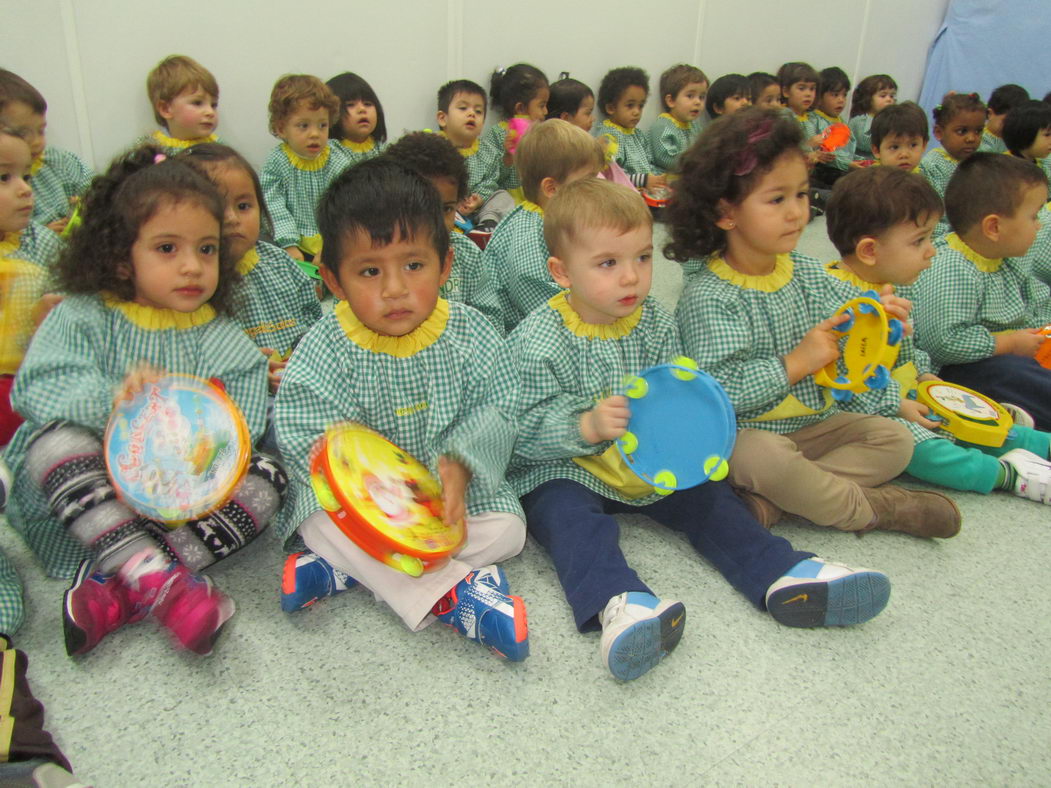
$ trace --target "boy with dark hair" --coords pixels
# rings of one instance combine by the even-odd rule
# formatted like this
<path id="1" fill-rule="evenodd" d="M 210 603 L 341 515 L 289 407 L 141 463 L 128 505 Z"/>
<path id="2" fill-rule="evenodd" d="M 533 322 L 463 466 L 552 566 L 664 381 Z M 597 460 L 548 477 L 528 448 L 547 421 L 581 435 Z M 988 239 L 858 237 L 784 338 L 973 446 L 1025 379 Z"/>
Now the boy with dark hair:
<path id="1" fill-rule="evenodd" d="M 289 459 L 291 486 L 282 535 L 290 545 L 304 542 L 308 550 L 287 558 L 282 586 L 285 610 L 300 608 L 361 583 L 391 607 L 410 629 L 419 630 L 438 619 L 511 661 L 520 661 L 528 655 L 528 629 L 523 599 L 508 595 L 507 578 L 496 563 L 519 553 L 525 541 L 522 508 L 503 475 L 514 443 L 518 383 L 508 349 L 496 330 L 477 310 L 440 298 L 438 290 L 449 274 L 452 254 L 437 192 L 423 176 L 384 155 L 345 171 L 326 192 L 318 206 L 318 222 L 325 247 L 321 276 L 340 302 L 302 341 L 288 366 L 279 389 L 275 415 L 279 444 Z M 330 426 L 351 420 L 372 428 L 423 463 L 442 482 L 442 519 L 450 525 L 466 519 L 466 540 L 456 556 L 440 567 L 415 578 L 369 556 L 342 533 L 319 503 L 311 484 L 310 454 Z"/>
<path id="2" fill-rule="evenodd" d="M 815 108 L 811 115 L 811 128 L 814 135 L 822 136 L 834 124 L 846 124 L 841 115 L 846 105 L 851 83 L 845 72 L 840 67 L 830 67 L 822 70 L 819 75 Z M 812 179 L 816 180 L 818 185 L 830 188 L 840 177 L 856 167 L 854 163 L 855 143 L 852 133 L 847 143 L 833 151 L 830 161 L 818 160 L 812 174 Z"/>
<path id="3" fill-rule="evenodd" d="M 870 137 L 872 149 L 875 159 L 881 166 L 894 167 L 910 172 L 918 172 L 920 163 L 929 139 L 929 129 L 925 113 L 916 103 L 907 101 L 900 104 L 892 104 L 884 109 L 871 120 Z"/>
<path id="4" fill-rule="evenodd" d="M 1025 88 L 1015 84 L 1006 84 L 998 87 L 991 92 L 987 105 L 987 117 L 986 124 L 978 150 L 995 153 L 1003 153 L 1007 151 L 1007 146 L 1003 139 L 1003 124 L 1010 110 L 1031 99 Z"/>
<path id="5" fill-rule="evenodd" d="M 1030 413 L 1038 430 L 1051 430 L 1051 372 L 1033 358 L 1045 340 L 1040 330 L 1051 322 L 1051 293 L 1034 275 L 1025 257 L 1038 232 L 1040 210 L 1047 201 L 1047 179 L 1040 167 L 1011 156 L 976 152 L 960 163 L 946 188 L 945 207 L 952 230 L 938 246 L 934 263 L 920 281 L 914 310 L 917 342 L 941 368 L 940 377 L 1002 400 L 1009 400 Z"/>
<path id="6" fill-rule="evenodd" d="M 706 108 L 709 118 L 713 119 L 725 114 L 730 115 L 739 110 L 751 105 L 751 88 L 748 78 L 740 74 L 727 74 L 721 76 L 714 81 L 709 90 L 706 103 Z"/>
<path id="7" fill-rule="evenodd" d="M 1011 155 L 1034 162 L 1051 178 L 1051 106 L 1042 101 L 1033 100 L 1021 103 L 1009 111 L 1003 126 L 1003 141 Z"/>
<path id="8" fill-rule="evenodd" d="M 698 67 L 680 63 L 665 71 L 660 78 L 660 93 L 663 110 L 649 131 L 648 136 L 652 163 L 662 171 L 674 170 L 680 154 L 689 147 L 701 130 L 700 121 L 704 110 L 708 89 L 708 78 Z"/>
<path id="9" fill-rule="evenodd" d="M 899 295 L 907 295 L 911 286 L 928 266 L 936 251 L 930 239 L 943 207 L 937 194 L 922 176 L 892 167 L 878 167 L 844 176 L 835 186 L 826 211 L 828 234 L 843 258 L 825 266 L 835 281 L 833 291 L 842 303 L 871 290 L 880 293 L 889 283 Z M 909 336 L 902 336 L 897 360 L 887 387 L 859 393 L 843 406 L 846 410 L 886 416 L 906 423 L 916 444 L 907 472 L 919 479 L 951 488 L 988 494 L 997 488 L 1042 503 L 1051 503 L 1051 435 L 1016 425 L 1002 447 L 976 446 L 956 441 L 930 418 L 929 409 L 914 398 L 919 382 L 939 379 L 932 371 L 930 359 Z M 877 115 L 877 121 L 892 108 Z"/>

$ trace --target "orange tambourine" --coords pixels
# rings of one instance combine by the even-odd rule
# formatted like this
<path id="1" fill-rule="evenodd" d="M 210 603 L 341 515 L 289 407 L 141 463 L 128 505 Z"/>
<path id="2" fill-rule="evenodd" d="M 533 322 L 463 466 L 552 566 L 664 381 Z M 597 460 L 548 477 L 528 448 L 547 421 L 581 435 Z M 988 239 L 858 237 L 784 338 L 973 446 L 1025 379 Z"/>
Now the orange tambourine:
<path id="1" fill-rule="evenodd" d="M 1036 361 L 1042 366 L 1046 368 L 1051 368 L 1051 343 L 1045 340 L 1036 352 L 1035 357 Z M 1051 325 L 1046 325 L 1039 332 L 1046 337 L 1051 337 Z"/>
<path id="2" fill-rule="evenodd" d="M 822 139 L 820 145 L 820 150 L 831 152 L 845 145 L 849 142 L 851 134 L 847 124 L 841 123 L 835 123 L 825 129 L 822 135 Z"/>
<path id="3" fill-rule="evenodd" d="M 442 520 L 442 493 L 439 483 L 420 462 L 376 432 L 359 424 L 343 423 L 329 428 L 314 448 L 311 459 L 311 481 L 318 502 L 344 534 L 369 555 L 393 568 L 415 577 L 443 566 L 465 541 L 466 533 L 463 521 L 449 526 Z"/>

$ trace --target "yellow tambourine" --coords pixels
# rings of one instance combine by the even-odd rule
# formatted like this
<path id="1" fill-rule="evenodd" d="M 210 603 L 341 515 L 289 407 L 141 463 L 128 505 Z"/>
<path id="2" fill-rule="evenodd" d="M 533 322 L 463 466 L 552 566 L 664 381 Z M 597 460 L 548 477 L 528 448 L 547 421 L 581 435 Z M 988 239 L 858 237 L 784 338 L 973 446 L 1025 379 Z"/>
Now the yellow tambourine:
<path id="1" fill-rule="evenodd" d="M 896 363 L 904 330 L 903 324 L 895 318 L 888 318 L 876 291 L 867 291 L 862 295 L 847 302 L 834 314 L 847 314 L 850 318 L 835 329 L 844 339 L 840 357 L 815 373 L 813 378 L 817 384 L 829 388 L 834 399 L 839 402 L 849 402 L 855 393 L 862 393 L 868 390 L 885 388 L 891 380 L 890 371 Z"/>
<path id="2" fill-rule="evenodd" d="M 369 555 L 393 568 L 415 577 L 444 565 L 465 541 L 466 531 L 463 521 L 448 526 L 442 519 L 442 492 L 439 483 L 422 463 L 378 433 L 359 424 L 343 423 L 329 428 L 316 445 L 311 458 L 311 481 L 318 502 L 344 534 Z"/>
<path id="3" fill-rule="evenodd" d="M 934 415 L 929 418 L 942 422 L 942 428 L 961 440 L 969 443 L 986 446 L 998 447 L 1004 444 L 1013 425 L 1013 418 L 999 403 L 980 393 L 956 384 L 939 381 L 924 381 L 917 386 L 917 401 L 928 406 Z"/>

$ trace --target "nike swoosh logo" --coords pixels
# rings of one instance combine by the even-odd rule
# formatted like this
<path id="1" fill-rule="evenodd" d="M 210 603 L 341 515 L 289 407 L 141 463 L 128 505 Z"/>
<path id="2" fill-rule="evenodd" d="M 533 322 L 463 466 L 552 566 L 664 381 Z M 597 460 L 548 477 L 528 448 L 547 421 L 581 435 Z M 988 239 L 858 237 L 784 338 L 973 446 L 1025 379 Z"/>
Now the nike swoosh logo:
<path id="1" fill-rule="evenodd" d="M 805 593 L 796 596 L 787 600 L 782 604 L 786 604 L 785 605 L 800 601 L 804 602 L 808 601 L 809 596 Z"/>
<path id="2" fill-rule="evenodd" d="M 685 614 L 683 613 L 678 617 L 672 619 L 671 623 L 671 627 L 674 628 L 678 626 L 682 620 Z"/>

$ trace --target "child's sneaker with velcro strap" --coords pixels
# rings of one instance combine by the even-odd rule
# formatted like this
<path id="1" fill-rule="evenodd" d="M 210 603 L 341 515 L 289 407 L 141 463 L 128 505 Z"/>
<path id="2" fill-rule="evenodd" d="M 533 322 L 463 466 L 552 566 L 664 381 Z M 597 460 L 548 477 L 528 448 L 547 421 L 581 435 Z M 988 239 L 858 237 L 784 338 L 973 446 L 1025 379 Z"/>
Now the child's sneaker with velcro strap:
<path id="1" fill-rule="evenodd" d="M 846 626 L 861 623 L 875 617 L 885 608 L 890 596 L 890 582 L 885 574 L 871 570 L 853 568 L 814 557 L 799 562 L 769 587 L 765 598 L 768 611 L 780 624 L 797 627 Z"/>
<path id="2" fill-rule="evenodd" d="M 685 626 L 685 607 L 681 602 L 660 599 L 650 593 L 634 591 L 623 593 L 611 598 L 598 617 L 602 626 L 601 651 L 604 664 L 616 678 L 624 681 L 636 679 L 654 667 L 678 645 Z"/>
<path id="3" fill-rule="evenodd" d="M 105 575 L 93 571 L 93 561 L 89 559 L 82 562 L 72 584 L 64 594 L 63 625 L 66 649 L 69 656 L 80 655 L 89 652 L 107 635 L 130 623 L 140 620 L 146 615 L 146 611 L 135 609 L 129 599 L 125 588 L 116 575 Z"/>
<path id="4" fill-rule="evenodd" d="M 283 569 L 281 593 L 281 609 L 286 612 L 293 612 L 304 609 L 323 598 L 343 592 L 357 585 L 357 581 L 346 573 L 337 569 L 322 557 L 310 551 L 305 551 L 287 556 Z"/>
<path id="5" fill-rule="evenodd" d="M 1051 503 L 1051 462 L 1025 449 L 1017 448 L 1004 453 L 998 459 L 1013 471 L 1012 492 L 1019 497 L 1047 504 Z"/>
<path id="6" fill-rule="evenodd" d="M 497 566 L 488 566 L 471 572 L 435 604 L 432 612 L 441 621 L 469 639 L 486 646 L 496 654 L 511 661 L 522 661 L 529 655 L 528 625 L 525 605 L 521 597 L 507 594 L 507 581 Z"/>

